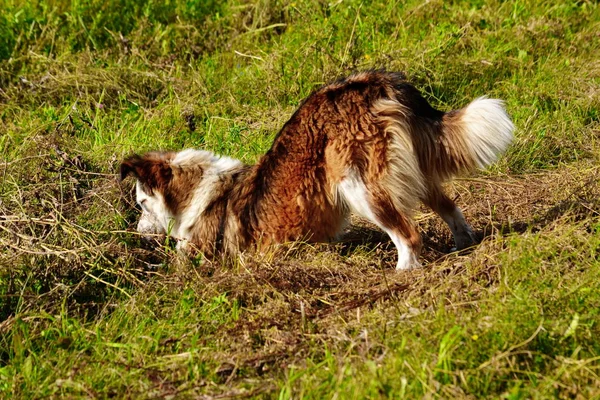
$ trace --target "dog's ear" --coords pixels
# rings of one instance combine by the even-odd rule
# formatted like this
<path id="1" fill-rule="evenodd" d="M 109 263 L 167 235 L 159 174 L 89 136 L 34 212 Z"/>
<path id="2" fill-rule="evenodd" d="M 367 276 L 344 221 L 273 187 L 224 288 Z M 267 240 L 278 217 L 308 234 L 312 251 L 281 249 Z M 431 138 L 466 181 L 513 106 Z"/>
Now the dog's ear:
<path id="1" fill-rule="evenodd" d="M 137 180 L 139 176 L 138 171 L 141 162 L 141 158 L 138 154 L 134 154 L 123 161 L 120 166 L 120 181 L 122 181 L 128 177 L 133 175 Z"/>
<path id="2" fill-rule="evenodd" d="M 173 175 L 170 163 L 171 153 L 149 153 L 143 156 L 133 155 L 127 158 L 121 163 L 120 170 L 120 176 L 121 180 L 125 180 L 128 176 L 132 176 L 142 183 L 145 190 L 151 195 L 154 189 L 161 188 L 165 188 L 169 183 Z"/>

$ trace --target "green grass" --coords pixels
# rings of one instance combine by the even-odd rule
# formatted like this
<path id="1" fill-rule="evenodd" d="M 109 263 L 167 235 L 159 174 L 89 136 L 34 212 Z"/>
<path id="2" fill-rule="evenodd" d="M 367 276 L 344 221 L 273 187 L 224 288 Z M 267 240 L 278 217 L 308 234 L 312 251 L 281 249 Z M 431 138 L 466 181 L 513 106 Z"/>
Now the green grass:
<path id="1" fill-rule="evenodd" d="M 600 8 L 595 1 L 429 2 L 291 1 L 132 1 L 1 0 L 0 9 L 0 398 L 139 398 L 254 397 L 277 398 L 600 398 L 600 204 L 599 169 L 600 131 Z M 395 251 L 389 241 L 362 220 L 342 243 L 325 245 L 287 244 L 261 255 L 245 254 L 230 263 L 177 259 L 171 245 L 148 249 L 131 229 L 136 221 L 131 182 L 117 183 L 119 160 L 135 151 L 199 147 L 253 162 L 269 147 L 272 139 L 303 98 L 320 85 L 353 71 L 370 68 L 402 69 L 436 107 L 445 110 L 461 107 L 482 94 L 504 99 L 517 127 L 515 143 L 495 166 L 448 186 L 484 241 L 468 254 L 448 254 L 451 236 L 440 220 L 424 210 L 418 216 L 425 244 L 421 270 L 395 273 Z"/>

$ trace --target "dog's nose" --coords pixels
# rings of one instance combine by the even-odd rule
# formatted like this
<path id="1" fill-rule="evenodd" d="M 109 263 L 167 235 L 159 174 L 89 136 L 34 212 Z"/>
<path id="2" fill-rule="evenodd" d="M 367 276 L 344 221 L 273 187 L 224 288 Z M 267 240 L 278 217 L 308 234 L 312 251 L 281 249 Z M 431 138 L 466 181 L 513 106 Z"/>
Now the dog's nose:
<path id="1" fill-rule="evenodd" d="M 141 235 L 142 239 L 149 242 L 154 242 L 155 240 L 159 240 L 164 232 L 162 228 L 158 222 L 153 215 L 145 211 L 143 211 L 141 215 L 137 226 L 137 230 Z"/>

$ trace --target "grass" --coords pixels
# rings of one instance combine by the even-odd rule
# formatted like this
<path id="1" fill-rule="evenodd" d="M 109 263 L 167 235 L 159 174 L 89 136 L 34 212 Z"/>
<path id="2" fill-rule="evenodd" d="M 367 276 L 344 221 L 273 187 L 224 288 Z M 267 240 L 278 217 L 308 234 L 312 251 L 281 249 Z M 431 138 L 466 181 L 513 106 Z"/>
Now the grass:
<path id="1" fill-rule="evenodd" d="M 242 397 L 279 398 L 600 398 L 600 257 L 599 149 L 600 115 L 600 7 L 593 1 L 444 2 L 440 1 L 377 2 L 259 1 L 31 1 L 2 0 L 0 11 L 0 346 L 0 397 L 7 398 L 217 398 Z M 305 96 L 324 83 L 357 69 L 384 68 L 404 71 L 436 107 L 446 110 L 461 107 L 477 96 L 487 95 L 504 99 L 517 127 L 515 144 L 495 166 L 450 184 L 449 189 L 483 239 L 470 253 L 448 254 L 452 239 L 441 221 L 425 209 L 417 215 L 425 243 L 420 270 L 395 273 L 395 251 L 388 238 L 360 219 L 341 243 L 312 245 L 300 243 L 285 244 L 263 255 L 243 254 L 233 263 L 177 259 L 172 244 L 149 248 L 132 232 L 136 219 L 131 181 L 120 185 L 115 177 L 121 158 L 133 152 L 198 146 L 253 163 L 269 146 L 273 137 Z"/>

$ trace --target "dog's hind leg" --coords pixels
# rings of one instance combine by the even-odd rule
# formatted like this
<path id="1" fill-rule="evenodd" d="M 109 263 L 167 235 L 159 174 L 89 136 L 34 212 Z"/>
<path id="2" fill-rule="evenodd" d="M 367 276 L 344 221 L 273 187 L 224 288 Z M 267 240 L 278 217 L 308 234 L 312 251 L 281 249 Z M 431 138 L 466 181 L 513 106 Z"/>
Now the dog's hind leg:
<path id="1" fill-rule="evenodd" d="M 349 207 L 356 213 L 374 223 L 387 233 L 397 248 L 398 254 L 397 270 L 419 267 L 418 256 L 421 246 L 421 237 L 412 221 L 397 210 L 387 193 L 379 187 L 375 187 L 374 190 L 368 191 L 361 178 L 355 176 L 351 176 L 344 179 L 340 184 L 340 190 Z"/>
<path id="2" fill-rule="evenodd" d="M 439 184 L 431 184 L 426 197 L 422 201 L 441 217 L 449 227 L 452 232 L 456 246 L 454 250 L 460 250 L 474 245 L 477 241 L 472 229 L 470 225 L 466 222 L 465 218 L 460 209 L 444 192 Z"/>

